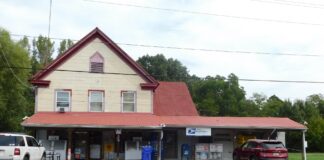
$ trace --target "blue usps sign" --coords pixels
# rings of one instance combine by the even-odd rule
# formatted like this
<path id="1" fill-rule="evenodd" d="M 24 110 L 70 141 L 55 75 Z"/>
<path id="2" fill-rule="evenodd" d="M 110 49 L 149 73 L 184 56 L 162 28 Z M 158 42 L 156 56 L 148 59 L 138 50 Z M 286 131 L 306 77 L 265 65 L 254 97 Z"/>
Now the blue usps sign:
<path id="1" fill-rule="evenodd" d="M 211 128 L 186 128 L 186 135 L 189 136 L 211 136 Z"/>

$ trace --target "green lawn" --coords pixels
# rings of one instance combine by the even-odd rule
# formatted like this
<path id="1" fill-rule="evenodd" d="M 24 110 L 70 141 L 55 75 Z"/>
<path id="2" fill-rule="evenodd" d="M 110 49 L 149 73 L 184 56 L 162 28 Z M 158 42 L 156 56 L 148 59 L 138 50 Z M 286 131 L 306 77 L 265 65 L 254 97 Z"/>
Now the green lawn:
<path id="1" fill-rule="evenodd" d="M 324 153 L 307 153 L 307 160 L 324 160 Z M 289 153 L 289 160 L 302 160 L 302 154 L 300 153 Z"/>

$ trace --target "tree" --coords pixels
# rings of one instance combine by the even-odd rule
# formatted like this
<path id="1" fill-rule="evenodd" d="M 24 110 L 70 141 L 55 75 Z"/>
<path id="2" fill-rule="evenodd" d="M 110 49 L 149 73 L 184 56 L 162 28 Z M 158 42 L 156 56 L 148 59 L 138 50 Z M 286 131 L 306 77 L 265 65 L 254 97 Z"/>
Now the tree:
<path id="1" fill-rule="evenodd" d="M 234 74 L 231 74 L 226 78 L 218 75 L 214 77 L 207 76 L 207 77 L 193 84 L 193 89 L 192 93 L 193 99 L 197 106 L 197 108 L 201 115 L 212 116 L 235 116 L 240 115 L 240 108 L 244 104 L 243 101 L 245 101 L 245 92 L 243 88 L 239 86 L 238 79 Z"/>
<path id="2" fill-rule="evenodd" d="M 162 54 L 158 54 L 154 56 L 152 56 L 146 55 L 139 58 L 137 61 L 146 71 L 156 79 L 162 81 L 187 81 L 189 77 L 189 74 L 187 69 L 185 66 L 184 67 L 180 61 L 171 58 L 167 59 Z"/>
<path id="3" fill-rule="evenodd" d="M 30 92 L 31 90 L 28 85 L 28 78 L 30 75 L 28 70 L 20 69 L 22 68 L 29 68 L 30 64 L 28 51 L 24 49 L 24 48 L 20 42 L 16 43 L 11 39 L 9 33 L 3 29 L 0 28 L 0 64 L 2 64 L 0 68 L 0 128 L 0 132 L 3 131 L 19 131 L 22 129 L 20 125 L 23 117 L 28 115 L 28 108 L 31 107 L 29 101 L 26 97 L 26 93 Z"/>
<path id="4" fill-rule="evenodd" d="M 73 45 L 73 41 L 69 39 L 65 39 L 61 41 L 60 44 L 59 48 L 58 49 L 58 56 L 60 56 L 61 55 Z"/>
<path id="5" fill-rule="evenodd" d="M 38 70 L 42 68 L 48 64 L 53 60 L 52 57 L 52 55 L 54 51 L 54 42 L 52 41 L 48 38 L 41 35 L 36 39 L 33 39 L 33 41 L 32 46 L 33 46 L 31 62 L 32 68 L 32 74 L 35 74 Z"/>

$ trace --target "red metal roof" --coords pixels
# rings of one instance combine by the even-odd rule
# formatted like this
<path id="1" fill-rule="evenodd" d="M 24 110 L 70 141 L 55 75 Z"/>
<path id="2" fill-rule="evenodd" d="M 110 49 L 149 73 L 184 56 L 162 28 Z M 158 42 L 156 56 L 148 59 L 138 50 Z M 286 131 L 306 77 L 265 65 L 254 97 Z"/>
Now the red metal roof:
<path id="1" fill-rule="evenodd" d="M 185 83 L 183 82 L 159 82 L 159 85 L 154 94 L 154 114 L 158 115 L 169 116 L 197 116 L 199 115 L 193 102 L 191 96 Z"/>
<path id="2" fill-rule="evenodd" d="M 241 129 L 272 129 L 295 130 L 303 130 L 307 129 L 305 126 L 298 123 L 287 118 L 263 117 L 212 117 L 190 116 L 161 116 L 143 113 L 105 113 L 83 112 L 67 112 L 63 113 L 55 112 L 38 112 L 22 123 L 23 126 L 28 127 L 69 127 L 92 128 L 140 128 L 144 129 L 157 128 L 162 128 L 162 126 L 169 127 L 203 127 L 218 128 Z"/>

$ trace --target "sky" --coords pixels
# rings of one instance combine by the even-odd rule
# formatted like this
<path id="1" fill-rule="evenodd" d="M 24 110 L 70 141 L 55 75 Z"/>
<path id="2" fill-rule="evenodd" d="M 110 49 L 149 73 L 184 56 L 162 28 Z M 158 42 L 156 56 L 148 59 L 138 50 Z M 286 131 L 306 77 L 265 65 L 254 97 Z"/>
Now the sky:
<path id="1" fill-rule="evenodd" d="M 168 58 L 177 59 L 187 67 L 190 73 L 202 77 L 219 75 L 227 77 L 232 72 L 241 79 L 277 80 L 298 81 L 317 81 L 324 82 L 324 29 L 324 2 L 320 0 L 135 0 L 68 0 L 52 0 L 52 7 L 50 27 L 50 37 L 55 38 L 56 47 L 62 39 L 71 39 L 76 40 L 80 39 L 96 27 L 98 27 L 124 50 L 135 60 L 144 55 L 164 54 Z M 0 25 L 14 35 L 24 35 L 35 36 L 48 34 L 50 0 L 0 0 Z M 288 99 L 292 100 L 303 99 L 312 94 L 324 94 L 324 83 L 280 83 L 239 81 L 249 98 L 255 93 L 260 93 L 267 96 L 276 95 L 283 99 Z M 173 47 L 182 48 L 193 48 L 196 50 L 146 47 L 124 45 L 122 44 L 132 44 Z M 272 54 L 258 54 L 254 52 L 270 53 Z M 18 40 L 20 36 L 14 36 L 12 38 Z"/>

